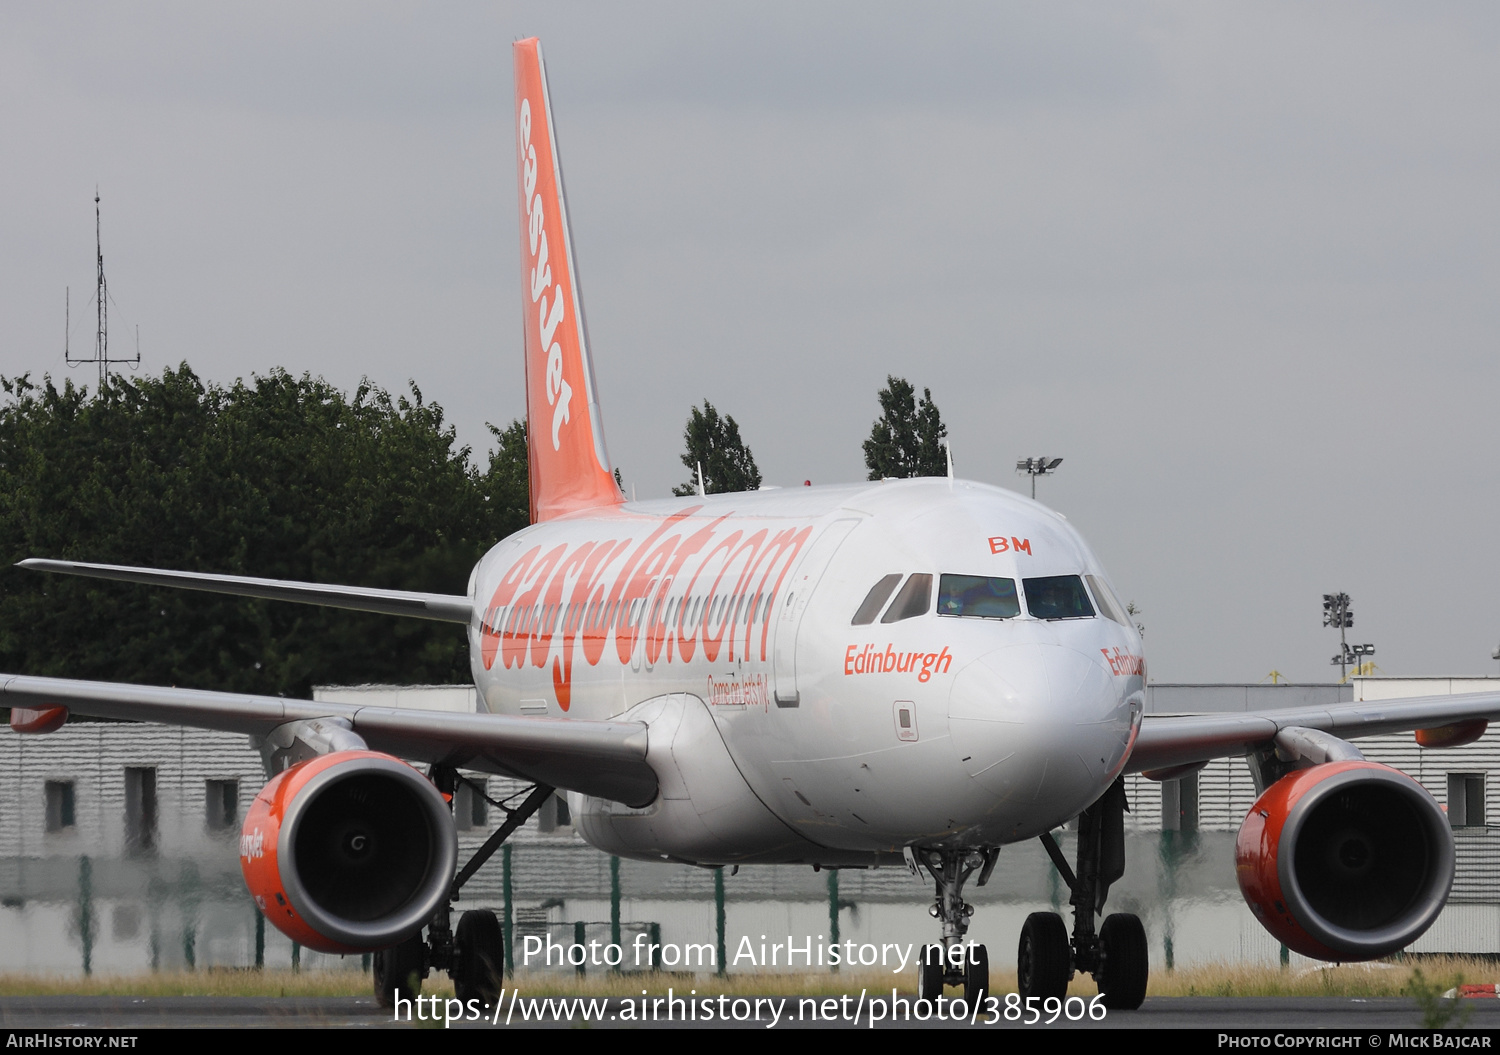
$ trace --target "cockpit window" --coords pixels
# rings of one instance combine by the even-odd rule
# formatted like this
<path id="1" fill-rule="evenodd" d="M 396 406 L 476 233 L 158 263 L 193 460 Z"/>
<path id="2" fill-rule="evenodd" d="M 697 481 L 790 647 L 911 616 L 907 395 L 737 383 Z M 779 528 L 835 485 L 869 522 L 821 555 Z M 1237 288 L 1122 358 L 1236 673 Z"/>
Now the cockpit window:
<path id="1" fill-rule="evenodd" d="M 1028 612 L 1035 618 L 1043 620 L 1093 617 L 1095 613 L 1080 577 L 1076 575 L 1025 578 L 1023 582 Z"/>
<path id="2" fill-rule="evenodd" d="M 899 573 L 884 576 L 874 585 L 853 617 L 851 625 L 865 625 L 873 622 L 883 606 L 902 578 Z"/>
<path id="3" fill-rule="evenodd" d="M 940 578 L 937 611 L 939 615 L 1005 619 L 1019 615 L 1020 607 L 1015 581 L 1009 578 L 943 574 Z"/>
<path id="4" fill-rule="evenodd" d="M 880 621 L 884 624 L 892 623 L 925 614 L 929 611 L 931 599 L 932 574 L 920 573 L 910 576 Z"/>
<path id="5" fill-rule="evenodd" d="M 1100 613 L 1107 618 L 1126 626 L 1130 625 L 1124 608 L 1119 604 L 1118 599 L 1101 579 L 1093 575 L 1086 575 L 1085 577 Z"/>

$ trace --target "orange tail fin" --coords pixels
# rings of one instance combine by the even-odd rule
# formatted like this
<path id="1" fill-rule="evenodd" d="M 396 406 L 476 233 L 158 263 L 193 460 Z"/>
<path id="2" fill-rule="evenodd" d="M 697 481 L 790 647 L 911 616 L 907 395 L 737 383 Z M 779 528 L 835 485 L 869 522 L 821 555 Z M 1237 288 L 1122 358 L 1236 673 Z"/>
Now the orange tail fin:
<path id="1" fill-rule="evenodd" d="M 533 38 L 514 43 L 518 145 L 520 222 L 531 516 L 533 522 L 545 521 L 578 510 L 620 504 L 624 499 L 610 469 L 596 392 L 545 73 L 539 41 Z"/>

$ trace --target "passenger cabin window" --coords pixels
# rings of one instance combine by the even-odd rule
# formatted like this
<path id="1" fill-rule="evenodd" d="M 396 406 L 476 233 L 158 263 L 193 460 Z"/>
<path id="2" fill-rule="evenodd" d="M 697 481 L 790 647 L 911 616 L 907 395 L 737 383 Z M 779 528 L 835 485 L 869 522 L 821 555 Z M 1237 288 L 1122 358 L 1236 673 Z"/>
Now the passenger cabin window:
<path id="1" fill-rule="evenodd" d="M 871 589 L 853 617 L 850 625 L 866 625 L 873 622 L 901 579 L 901 575 L 897 573 L 884 576 Z"/>
<path id="2" fill-rule="evenodd" d="M 1081 577 L 1076 575 L 1024 578 L 1023 583 L 1028 611 L 1034 618 L 1046 620 L 1093 617 L 1095 612 L 1086 592 Z"/>
<path id="3" fill-rule="evenodd" d="M 925 614 L 930 610 L 931 602 L 932 574 L 920 573 L 910 576 L 881 620 L 882 624 L 888 624 Z"/>
<path id="4" fill-rule="evenodd" d="M 1013 617 L 1021 614 L 1015 581 L 1009 578 L 943 574 L 940 578 L 937 611 L 939 615 L 1001 619 Z"/>

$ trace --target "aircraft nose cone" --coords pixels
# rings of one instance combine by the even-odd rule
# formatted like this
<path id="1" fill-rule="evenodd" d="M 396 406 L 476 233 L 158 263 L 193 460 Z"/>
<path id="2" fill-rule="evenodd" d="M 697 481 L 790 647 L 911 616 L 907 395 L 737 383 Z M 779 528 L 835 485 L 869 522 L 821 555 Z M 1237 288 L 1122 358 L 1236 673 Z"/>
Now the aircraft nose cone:
<path id="1" fill-rule="evenodd" d="M 1069 647 L 1044 643 L 1019 643 L 991 651 L 967 665 L 955 678 L 949 701 L 950 732 L 961 761 L 973 779 L 1002 801 L 1033 805 L 1040 812 L 1065 818 L 1092 802 L 1118 767 L 1128 741 L 1131 716 L 1103 659 Z"/>

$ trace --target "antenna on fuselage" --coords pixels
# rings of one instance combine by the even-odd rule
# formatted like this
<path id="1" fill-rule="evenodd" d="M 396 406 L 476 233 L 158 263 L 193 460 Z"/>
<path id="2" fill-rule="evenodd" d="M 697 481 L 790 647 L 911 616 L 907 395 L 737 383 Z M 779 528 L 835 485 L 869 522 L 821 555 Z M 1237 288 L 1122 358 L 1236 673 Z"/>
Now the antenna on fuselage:
<path id="1" fill-rule="evenodd" d="M 950 482 L 954 480 L 954 468 L 951 450 L 951 439 L 945 438 L 941 441 L 945 450 L 947 476 Z"/>
<path id="2" fill-rule="evenodd" d="M 706 497 L 706 490 L 704 482 L 701 460 L 697 462 L 697 489 L 699 497 Z"/>

